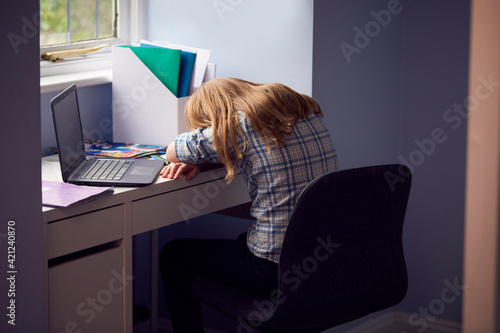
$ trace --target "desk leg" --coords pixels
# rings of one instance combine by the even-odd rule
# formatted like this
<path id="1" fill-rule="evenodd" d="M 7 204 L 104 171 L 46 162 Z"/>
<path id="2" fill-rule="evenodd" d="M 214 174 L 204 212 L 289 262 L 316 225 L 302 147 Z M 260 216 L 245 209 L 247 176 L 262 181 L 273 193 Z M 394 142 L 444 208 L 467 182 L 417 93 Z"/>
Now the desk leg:
<path id="1" fill-rule="evenodd" d="M 132 229 L 132 203 L 128 202 L 124 204 L 124 227 L 123 250 L 123 268 L 125 276 L 133 276 L 133 258 Z M 124 333 L 133 333 L 133 280 L 124 287 Z"/>
<path id="2" fill-rule="evenodd" d="M 158 267 L 159 265 L 159 248 L 158 250 L 159 242 L 158 238 L 159 233 L 158 229 L 155 229 L 150 232 L 151 256 L 151 301 L 150 318 L 151 328 L 150 332 L 158 332 L 158 277 L 159 271 Z"/>

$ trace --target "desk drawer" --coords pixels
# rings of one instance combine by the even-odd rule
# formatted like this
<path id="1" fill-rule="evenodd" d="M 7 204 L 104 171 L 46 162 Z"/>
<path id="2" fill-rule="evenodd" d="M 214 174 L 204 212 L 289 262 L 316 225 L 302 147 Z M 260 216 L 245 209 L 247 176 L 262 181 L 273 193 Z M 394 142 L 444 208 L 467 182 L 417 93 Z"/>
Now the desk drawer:
<path id="1" fill-rule="evenodd" d="M 48 260 L 57 257 L 123 238 L 123 225 L 124 217 L 123 206 L 116 206 L 114 207 L 105 209 L 54 222 L 48 224 L 47 228 Z"/>
<path id="2" fill-rule="evenodd" d="M 133 202 L 133 235 L 148 231 L 181 221 L 187 221 L 192 218 L 249 202 L 248 191 L 244 182 L 239 176 L 229 186 L 222 180 L 217 180 L 205 183 L 163 194 Z"/>
<path id="3" fill-rule="evenodd" d="M 49 289 L 49 324 L 51 333 L 65 332 L 114 333 L 124 332 L 124 288 L 131 283 L 131 278 L 123 274 L 123 251 L 121 247 L 117 247 L 51 267 L 48 271 Z"/>

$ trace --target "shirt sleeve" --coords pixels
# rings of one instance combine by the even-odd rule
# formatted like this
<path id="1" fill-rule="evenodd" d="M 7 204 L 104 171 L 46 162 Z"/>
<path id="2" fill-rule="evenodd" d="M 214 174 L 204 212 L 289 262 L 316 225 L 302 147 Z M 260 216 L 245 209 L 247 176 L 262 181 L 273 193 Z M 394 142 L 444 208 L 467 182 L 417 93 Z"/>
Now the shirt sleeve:
<path id="1" fill-rule="evenodd" d="M 192 164 L 201 164 L 205 162 L 216 163 L 221 163 L 220 157 L 215 150 L 212 135 L 212 127 L 208 127 L 204 129 L 197 129 L 191 132 L 183 133 L 177 136 L 174 142 L 175 154 L 179 161 Z"/>

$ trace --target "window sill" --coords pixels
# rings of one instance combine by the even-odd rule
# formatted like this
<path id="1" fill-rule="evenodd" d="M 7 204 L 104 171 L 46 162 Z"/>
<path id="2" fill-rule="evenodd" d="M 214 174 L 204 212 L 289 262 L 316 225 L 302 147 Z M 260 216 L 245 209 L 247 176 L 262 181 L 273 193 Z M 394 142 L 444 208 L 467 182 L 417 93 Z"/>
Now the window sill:
<path id="1" fill-rule="evenodd" d="M 62 91 L 69 86 L 74 83 L 79 87 L 83 87 L 88 86 L 109 83 L 112 81 L 112 69 L 104 69 L 100 70 L 74 74 L 58 75 L 41 78 L 40 83 L 41 93 L 46 93 L 58 91 Z"/>
<path id="2" fill-rule="evenodd" d="M 110 83 L 112 80 L 111 57 L 109 53 L 104 55 L 88 56 L 82 57 L 78 59 L 73 59 L 58 63 L 53 63 L 46 61 L 42 61 L 40 68 L 41 73 L 40 80 L 40 89 L 41 93 L 58 92 L 63 90 L 73 83 L 80 87 Z"/>

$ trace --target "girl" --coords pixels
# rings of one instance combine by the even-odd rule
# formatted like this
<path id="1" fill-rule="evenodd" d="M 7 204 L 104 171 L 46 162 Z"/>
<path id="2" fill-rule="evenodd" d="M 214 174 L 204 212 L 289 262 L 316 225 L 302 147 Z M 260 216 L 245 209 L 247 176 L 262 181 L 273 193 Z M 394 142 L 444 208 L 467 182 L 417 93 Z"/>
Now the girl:
<path id="1" fill-rule="evenodd" d="M 212 279 L 254 293 L 268 296 L 277 288 L 279 255 L 289 219 L 298 196 L 306 185 L 321 174 L 338 169 L 337 157 L 330 135 L 323 122 L 321 108 L 314 99 L 298 93 L 283 84 L 259 84 L 233 78 L 218 78 L 204 84 L 190 97 L 185 110 L 186 123 L 192 132 L 181 134 L 167 148 L 167 159 L 172 162 L 161 171 L 161 177 L 177 179 L 183 175 L 188 181 L 198 174 L 202 163 L 222 163 L 227 171 L 226 181 L 231 182 L 239 173 L 244 177 L 252 201 L 251 212 L 254 222 L 247 232 L 235 240 L 179 239 L 165 244 L 160 256 L 161 268 L 166 298 L 175 332 L 203 333 L 200 302 L 189 293 L 189 286 L 196 277 Z"/>

